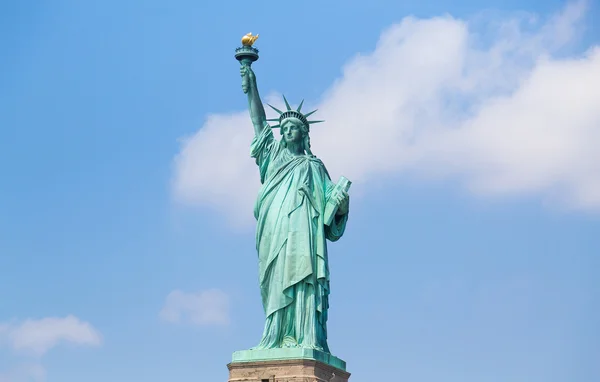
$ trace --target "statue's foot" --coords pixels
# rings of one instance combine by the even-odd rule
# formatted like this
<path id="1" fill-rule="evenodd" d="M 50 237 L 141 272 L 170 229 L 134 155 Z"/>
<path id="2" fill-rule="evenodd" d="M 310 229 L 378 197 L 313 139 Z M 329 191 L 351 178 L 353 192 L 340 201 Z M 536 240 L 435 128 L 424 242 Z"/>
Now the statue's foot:
<path id="1" fill-rule="evenodd" d="M 290 336 L 285 336 L 282 343 L 282 348 L 296 348 L 298 347 L 298 343 L 296 339 Z"/>

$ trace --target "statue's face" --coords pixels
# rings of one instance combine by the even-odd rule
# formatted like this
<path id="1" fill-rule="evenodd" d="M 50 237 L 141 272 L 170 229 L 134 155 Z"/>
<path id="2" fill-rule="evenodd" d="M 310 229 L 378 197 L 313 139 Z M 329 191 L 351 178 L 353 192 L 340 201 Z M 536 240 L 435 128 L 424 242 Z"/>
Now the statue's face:
<path id="1" fill-rule="evenodd" d="M 285 120 L 281 126 L 283 134 L 283 139 L 288 143 L 295 143 L 297 144 L 301 142 L 303 138 L 302 133 L 301 123 L 299 120 L 298 122 L 291 120 Z"/>

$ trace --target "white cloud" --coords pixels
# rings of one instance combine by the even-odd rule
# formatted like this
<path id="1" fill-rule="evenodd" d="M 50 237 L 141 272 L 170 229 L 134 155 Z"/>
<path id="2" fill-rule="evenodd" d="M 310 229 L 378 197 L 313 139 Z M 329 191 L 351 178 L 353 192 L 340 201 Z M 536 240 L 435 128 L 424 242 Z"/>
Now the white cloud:
<path id="1" fill-rule="evenodd" d="M 196 325 L 226 325 L 230 323 L 229 306 L 229 296 L 216 288 L 196 293 L 187 293 L 177 290 L 173 291 L 167 296 L 165 304 L 159 315 L 162 320 L 173 323 L 190 323 Z"/>
<path id="2" fill-rule="evenodd" d="M 400 173 L 409 173 L 420 178 L 439 179 L 458 178 L 469 190 L 480 195 L 535 194 L 573 208 L 600 211 L 600 153 L 595 147 L 600 138 L 600 48 L 590 47 L 585 54 L 575 57 L 558 57 L 561 49 L 574 42 L 582 25 L 585 3 L 570 3 L 562 12 L 542 22 L 536 15 L 521 15 L 511 18 L 462 20 L 447 16 L 428 19 L 406 18 L 382 33 L 374 51 L 354 58 L 343 69 L 343 74 L 325 93 L 319 106 L 319 117 L 328 121 L 311 130 L 313 152 L 324 160 L 334 178 L 343 173 L 357 184 Z M 197 133 L 184 140 L 175 165 L 174 192 L 177 199 L 186 203 L 210 206 L 221 210 L 237 223 L 251 219 L 252 204 L 259 185 L 257 171 L 248 153 L 253 131 L 246 111 L 228 115 L 212 115 Z"/>
<path id="3" fill-rule="evenodd" d="M 102 341 L 100 333 L 90 324 L 80 320 L 76 317 L 70 315 L 64 318 L 50 317 L 37 320 L 29 319 L 17 324 L 12 323 L 0 325 L 0 342 L 6 342 L 16 352 L 40 356 L 44 354 L 48 351 L 62 342 L 68 342 L 79 345 L 84 345 L 95 346 L 100 345 Z"/>

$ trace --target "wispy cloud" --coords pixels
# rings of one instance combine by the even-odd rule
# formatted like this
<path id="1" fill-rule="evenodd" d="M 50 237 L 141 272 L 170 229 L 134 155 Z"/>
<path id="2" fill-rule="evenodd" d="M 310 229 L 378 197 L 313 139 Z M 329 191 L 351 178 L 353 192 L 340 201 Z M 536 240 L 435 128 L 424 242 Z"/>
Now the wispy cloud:
<path id="1" fill-rule="evenodd" d="M 28 360 L 14 365 L 8 370 L 0 371 L 0 382 L 41 382 L 45 380 L 46 370 L 40 362 L 40 358 L 52 349 L 62 343 L 69 343 L 82 346 L 99 346 L 102 342 L 101 334 L 90 324 L 74 316 L 70 315 L 65 317 L 48 317 L 40 319 L 29 319 L 21 321 L 13 321 L 0 324 L 0 347 L 5 346 L 17 355 L 32 357 Z"/>
<path id="2" fill-rule="evenodd" d="M 458 179 L 471 192 L 486 196 L 534 194 L 571 208 L 600 211 L 600 155 L 595 146 L 600 137 L 600 47 L 591 47 L 578 57 L 557 57 L 561 49 L 575 41 L 585 10 L 585 2 L 575 2 L 545 21 L 536 15 L 520 15 L 510 18 L 461 20 L 448 16 L 425 19 L 408 17 L 383 32 L 373 52 L 357 56 L 345 65 L 342 77 L 335 81 L 321 98 L 319 116 L 328 122 L 311 130 L 313 152 L 324 160 L 333 177 L 343 173 L 358 184 L 402 172 L 429 180 Z M 253 132 L 246 110 L 226 115 L 211 115 L 195 134 L 183 140 L 182 148 L 175 161 L 174 194 L 181 202 L 218 208 L 237 223 L 248 221 L 250 213 L 241 218 L 239 211 L 250 211 L 259 185 L 257 171 L 248 154 Z"/>
<path id="3" fill-rule="evenodd" d="M 165 304 L 159 315 L 162 320 L 173 323 L 188 323 L 196 325 L 226 325 L 230 323 L 229 298 L 227 294 L 217 289 L 211 289 L 195 293 L 187 293 L 177 290 L 173 291 L 167 296 Z"/>
<path id="4" fill-rule="evenodd" d="M 44 355 L 48 351 L 61 343 L 70 343 L 78 345 L 97 346 L 103 342 L 100 333 L 90 324 L 81 320 L 74 316 L 70 315 L 63 318 L 55 317 L 51 317 L 39 319 L 28 319 L 19 323 L 9 323 L 0 325 L 0 342 L 8 343 L 11 348 L 16 352 L 38 356 Z"/>

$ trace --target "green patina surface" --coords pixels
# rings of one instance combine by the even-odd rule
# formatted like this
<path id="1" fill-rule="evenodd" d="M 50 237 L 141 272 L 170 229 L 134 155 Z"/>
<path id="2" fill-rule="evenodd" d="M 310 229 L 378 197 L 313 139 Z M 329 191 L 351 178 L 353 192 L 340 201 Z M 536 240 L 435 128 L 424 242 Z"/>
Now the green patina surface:
<path id="1" fill-rule="evenodd" d="M 258 90 L 255 75 L 250 65 L 258 59 L 258 50 L 248 45 L 236 50 L 236 57 L 241 63 L 242 89 L 247 96 L 250 114 L 255 134 L 250 146 L 250 155 L 257 164 L 262 185 L 254 209 L 254 215 L 257 220 L 256 247 L 258 254 L 259 283 L 266 320 L 262 339 L 254 349 L 234 353 L 234 359 L 249 361 L 262 357 L 269 359 L 305 358 L 318 360 L 339 368 L 345 369 L 344 362 L 330 355 L 327 340 L 327 318 L 329 305 L 330 281 L 327 241 L 338 241 L 344 233 L 348 218 L 349 204 L 348 189 L 351 183 L 345 178 L 337 185 L 332 181 L 323 162 L 312 153 L 309 134 L 311 124 L 324 121 L 311 121 L 307 119 L 315 111 L 304 114 L 302 110 L 303 102 L 294 110 L 284 97 L 286 110 L 282 111 L 271 106 L 279 115 L 277 119 L 268 120 Z M 281 136 L 280 140 L 275 139 L 272 129 L 278 129 Z M 276 121 L 272 127 L 268 121 Z"/>
<path id="2" fill-rule="evenodd" d="M 295 360 L 302 359 L 314 360 L 322 362 L 331 366 L 346 371 L 346 362 L 328 353 L 318 350 L 298 348 L 279 348 L 278 349 L 246 350 L 233 352 L 232 363 L 238 363 L 264 361 L 281 360 L 286 360 L 291 359 Z"/>

